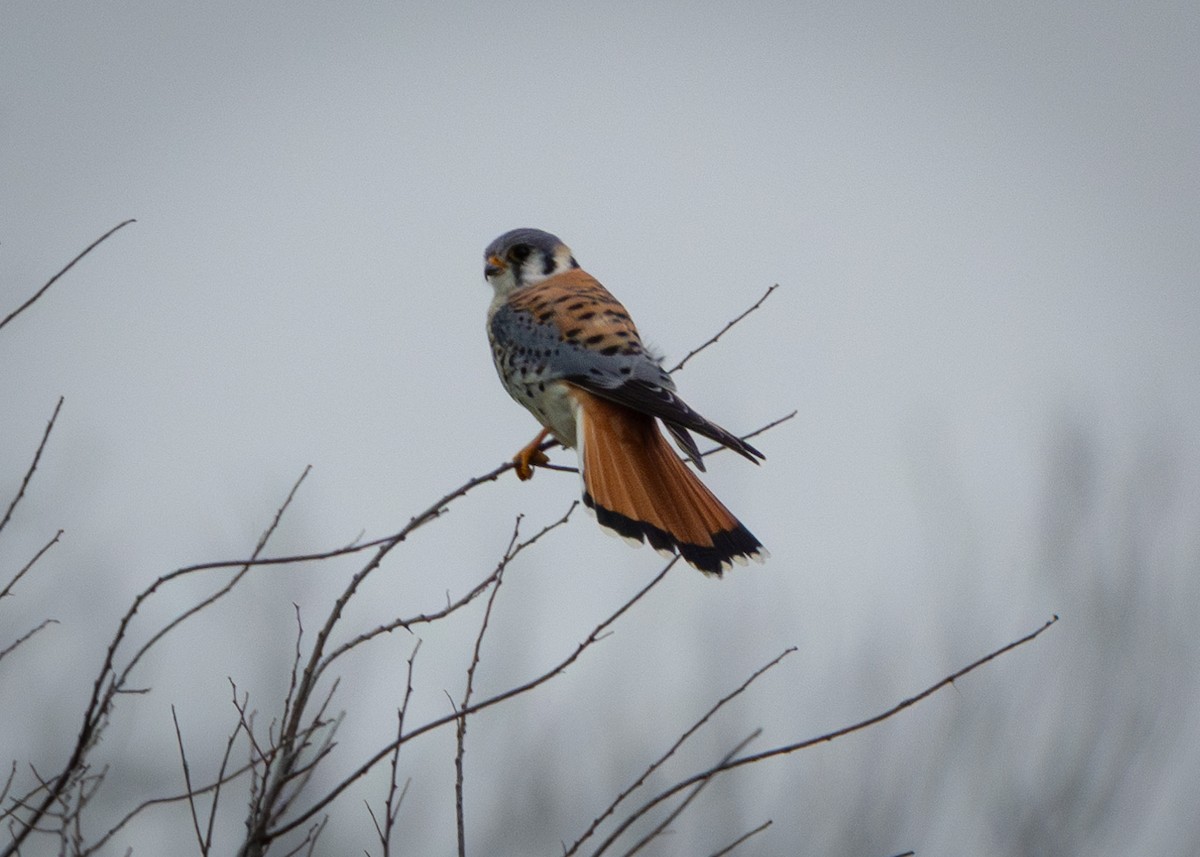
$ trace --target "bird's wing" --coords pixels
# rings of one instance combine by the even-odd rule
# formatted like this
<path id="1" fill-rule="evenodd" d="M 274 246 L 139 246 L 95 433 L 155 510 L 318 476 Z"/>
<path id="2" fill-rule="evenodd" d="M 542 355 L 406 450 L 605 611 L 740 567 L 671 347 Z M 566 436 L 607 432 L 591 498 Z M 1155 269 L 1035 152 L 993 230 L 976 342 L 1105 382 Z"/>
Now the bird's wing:
<path id="1" fill-rule="evenodd" d="M 540 379 L 563 379 L 615 403 L 661 419 L 691 459 L 703 470 L 699 450 L 687 430 L 703 435 L 754 461 L 766 457 L 754 447 L 697 413 L 676 394 L 674 383 L 657 358 L 648 353 L 628 312 L 598 281 L 580 269 L 573 269 L 513 292 L 491 317 L 493 337 L 524 349 L 521 358 Z"/>

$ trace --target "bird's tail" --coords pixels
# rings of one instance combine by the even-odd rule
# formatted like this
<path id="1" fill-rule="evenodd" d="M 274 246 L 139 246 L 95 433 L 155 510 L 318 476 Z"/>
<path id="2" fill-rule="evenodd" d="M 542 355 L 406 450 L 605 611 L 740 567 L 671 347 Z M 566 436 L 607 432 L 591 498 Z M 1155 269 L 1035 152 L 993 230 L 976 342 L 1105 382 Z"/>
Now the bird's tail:
<path id="1" fill-rule="evenodd" d="M 752 559 L 761 563 L 768 554 L 761 544 L 679 459 L 660 432 L 655 419 L 576 388 L 572 390 L 577 403 L 576 432 L 584 486 L 583 499 L 602 527 L 636 545 L 645 541 L 666 556 L 678 552 L 689 564 L 705 573 L 719 576 L 734 563 L 743 564 Z"/>

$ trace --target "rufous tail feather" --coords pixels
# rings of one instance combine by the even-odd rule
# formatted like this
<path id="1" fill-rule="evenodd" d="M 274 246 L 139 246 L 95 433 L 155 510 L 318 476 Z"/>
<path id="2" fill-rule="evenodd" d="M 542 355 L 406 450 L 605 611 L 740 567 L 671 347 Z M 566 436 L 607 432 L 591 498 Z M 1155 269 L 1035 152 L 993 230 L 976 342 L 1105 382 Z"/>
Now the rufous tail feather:
<path id="1" fill-rule="evenodd" d="M 750 558 L 760 562 L 768 555 L 757 538 L 746 529 L 674 452 L 659 429 L 655 418 L 599 397 L 573 386 L 571 392 L 578 404 L 576 427 L 584 486 L 584 503 L 595 512 L 599 525 L 634 543 L 646 542 L 663 554 L 679 553 L 685 561 L 701 571 L 719 576 L 734 563 L 745 564 Z"/>

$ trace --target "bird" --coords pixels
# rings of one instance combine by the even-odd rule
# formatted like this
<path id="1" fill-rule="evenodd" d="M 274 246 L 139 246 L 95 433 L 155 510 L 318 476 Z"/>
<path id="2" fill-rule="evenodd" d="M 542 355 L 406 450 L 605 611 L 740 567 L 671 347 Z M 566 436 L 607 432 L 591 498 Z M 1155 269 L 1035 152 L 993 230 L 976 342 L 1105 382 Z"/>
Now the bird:
<path id="1" fill-rule="evenodd" d="M 675 453 L 658 427 L 660 421 L 698 470 L 706 469 L 691 431 L 709 438 L 757 464 L 766 457 L 750 444 L 697 413 L 677 395 L 676 386 L 659 357 L 645 346 L 629 313 L 601 283 L 581 268 L 570 248 L 555 235 L 538 229 L 518 228 L 498 236 L 484 251 L 484 276 L 495 292 L 487 313 L 487 331 L 495 366 L 506 392 L 540 421 L 543 429 L 511 459 L 520 480 L 532 479 L 534 467 L 550 463 L 541 445 L 549 434 L 565 447 L 576 449 L 583 483 L 583 502 L 603 529 L 637 547 L 647 542 L 663 556 L 678 555 L 706 575 L 719 577 L 735 563 L 763 562 L 769 554 L 759 540 L 728 510 Z"/>

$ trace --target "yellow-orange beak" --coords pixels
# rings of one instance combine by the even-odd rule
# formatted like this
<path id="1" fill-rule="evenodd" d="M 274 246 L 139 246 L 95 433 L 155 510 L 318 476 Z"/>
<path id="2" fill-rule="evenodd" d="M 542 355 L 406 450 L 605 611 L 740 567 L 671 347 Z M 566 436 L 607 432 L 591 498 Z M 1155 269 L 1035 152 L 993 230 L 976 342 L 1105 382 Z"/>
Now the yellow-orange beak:
<path id="1" fill-rule="evenodd" d="M 504 260 L 495 254 L 487 258 L 484 269 L 485 277 L 489 278 L 504 271 L 507 266 Z"/>

